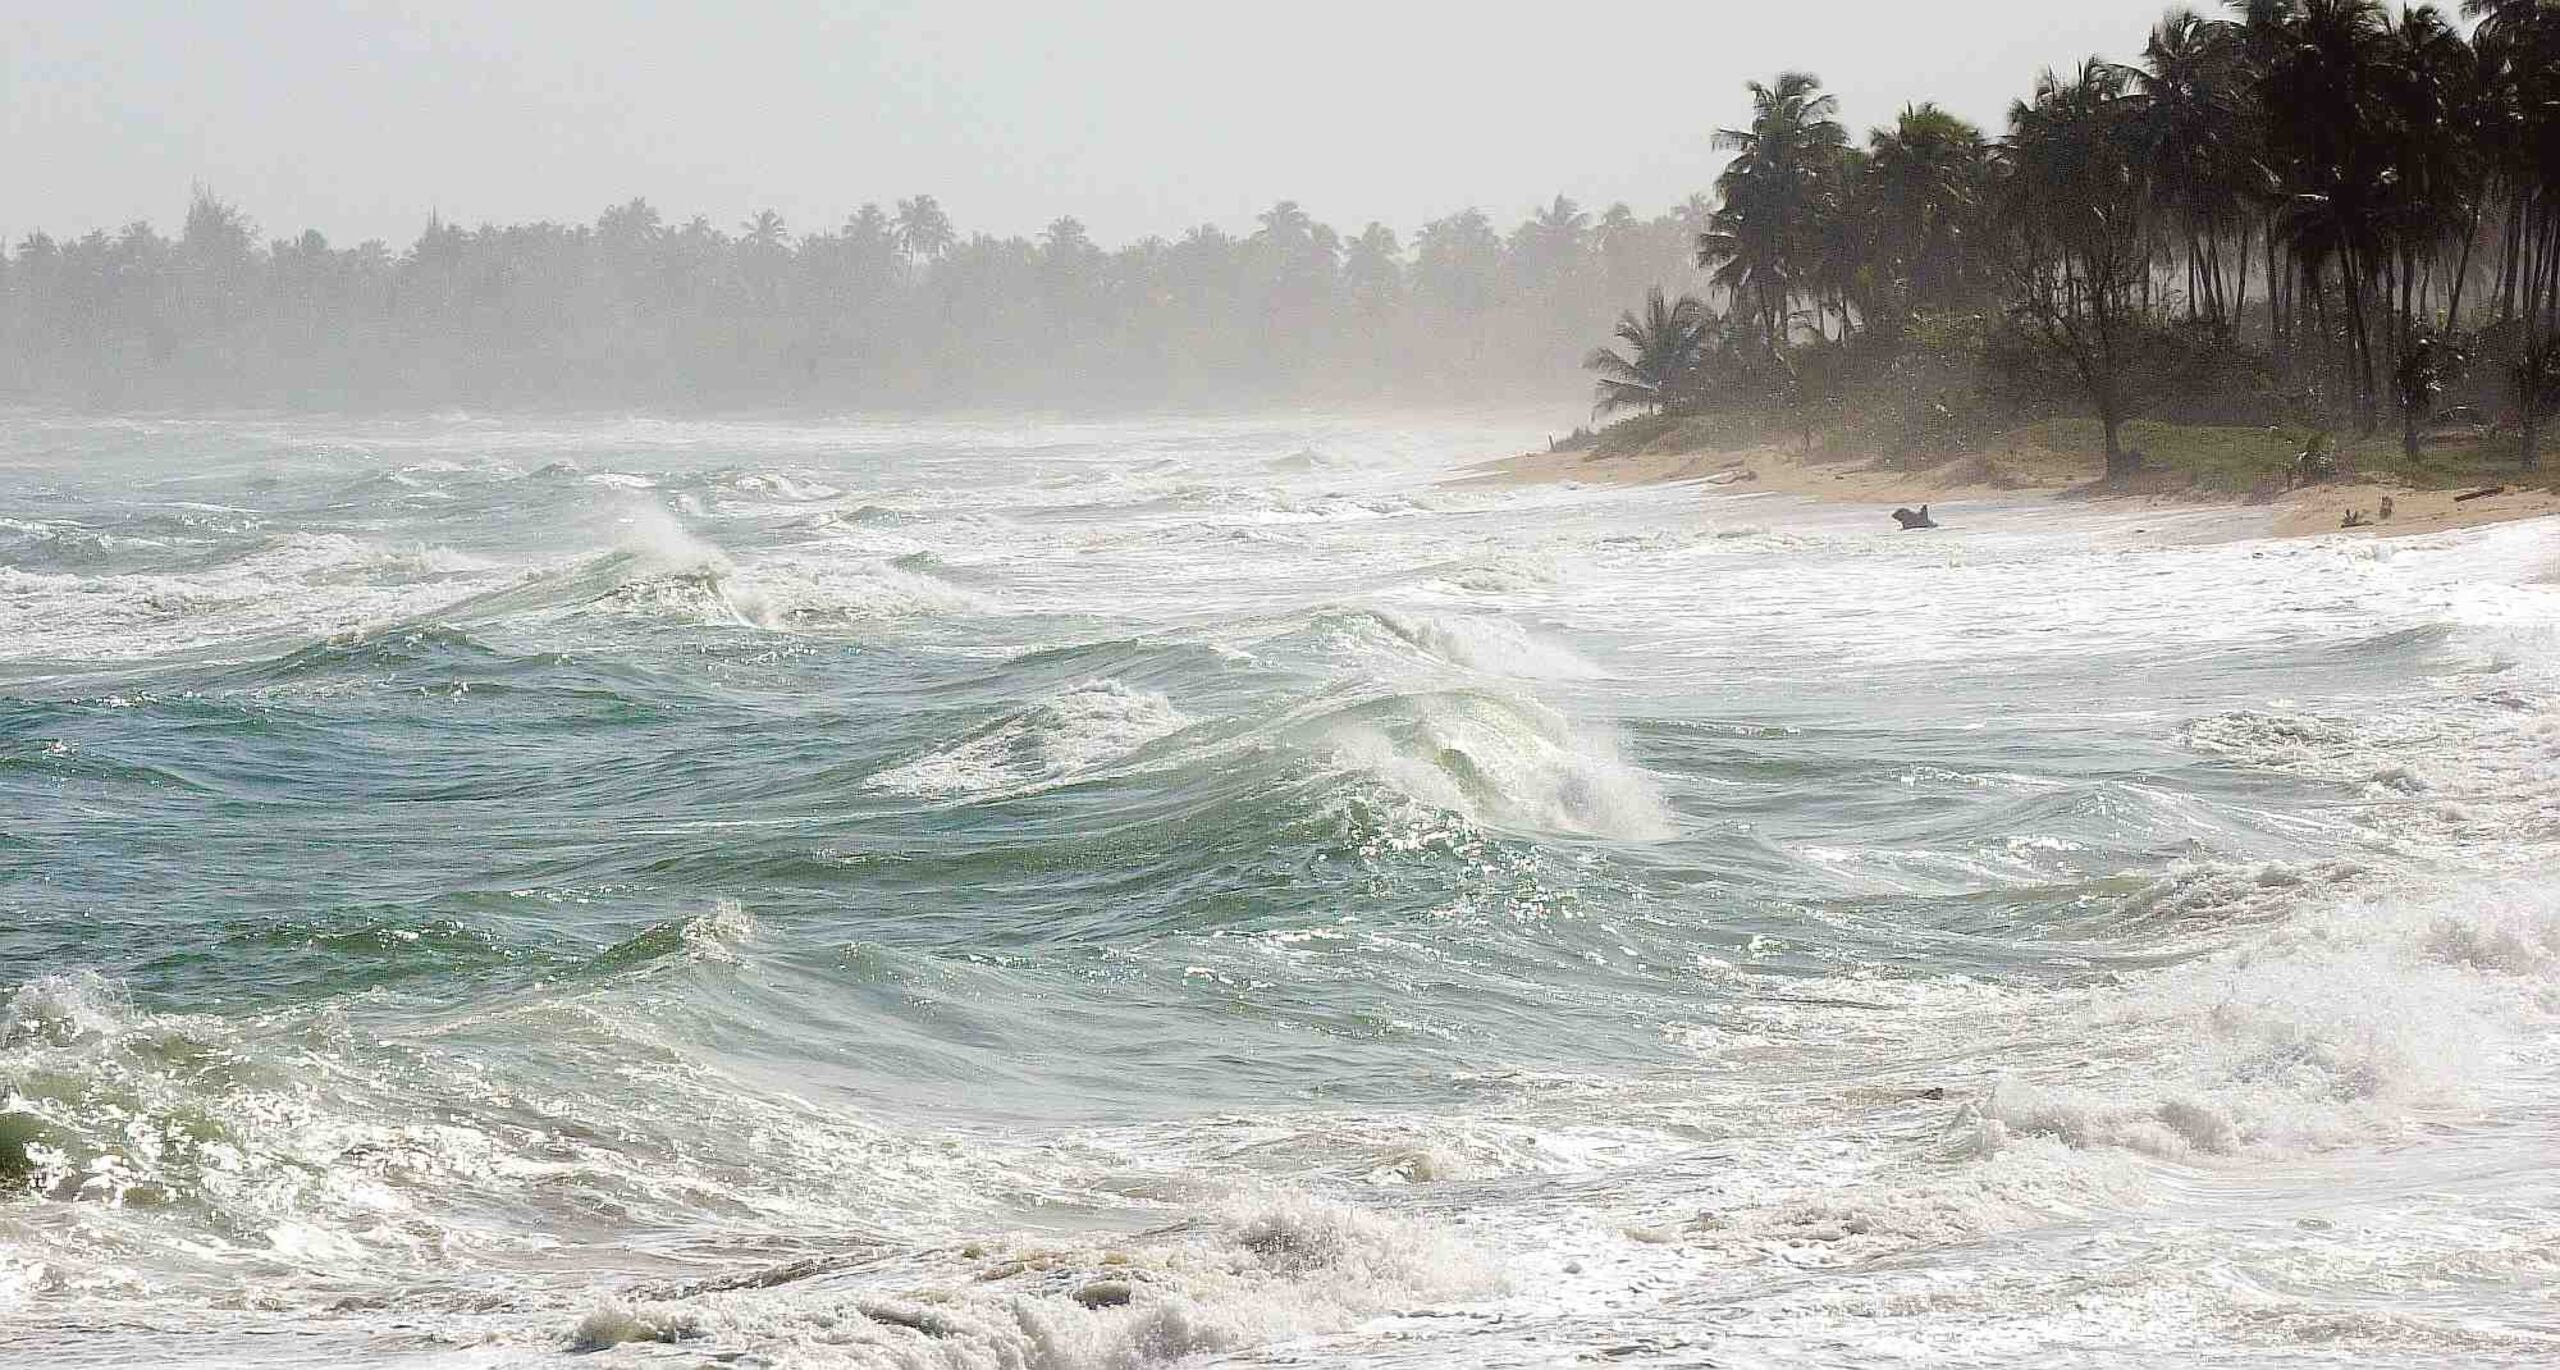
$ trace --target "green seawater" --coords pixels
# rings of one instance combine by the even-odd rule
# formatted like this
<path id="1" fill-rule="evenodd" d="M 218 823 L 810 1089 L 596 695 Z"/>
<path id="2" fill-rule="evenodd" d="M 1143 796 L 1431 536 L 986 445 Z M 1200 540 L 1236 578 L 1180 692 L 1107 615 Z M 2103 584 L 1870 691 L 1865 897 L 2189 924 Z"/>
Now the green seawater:
<path id="1" fill-rule="evenodd" d="M 1908 536 L 1875 510 L 1672 487 L 1507 487 L 1459 479 L 1533 430 L 1478 420 L 1312 416 L 1109 423 L 573 419 L 101 419 L 18 413 L 0 429 L 0 1358 L 13 1365 L 669 1363 L 1119 1366 L 1197 1358 L 1327 1364 L 2114 1364 L 2131 1325 L 2178 1364 L 2538 1362 L 2560 1350 L 2547 1310 L 2560 942 L 2560 543 L 2548 521 L 2405 540 L 2264 541 L 2247 511 L 1949 503 Z"/>

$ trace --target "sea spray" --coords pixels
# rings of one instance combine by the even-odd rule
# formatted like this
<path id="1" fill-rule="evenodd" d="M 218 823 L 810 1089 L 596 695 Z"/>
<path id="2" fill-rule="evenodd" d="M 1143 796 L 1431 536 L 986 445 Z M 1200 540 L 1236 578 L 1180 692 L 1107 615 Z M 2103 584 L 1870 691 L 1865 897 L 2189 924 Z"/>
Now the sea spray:
<path id="1" fill-rule="evenodd" d="M 933 1261 L 936 1285 L 883 1288 L 872 1281 L 818 1276 L 807 1289 L 788 1284 L 682 1300 L 631 1302 L 609 1296 L 580 1318 L 565 1340 L 570 1349 L 592 1352 L 636 1342 L 680 1342 L 715 1355 L 743 1346 L 781 1348 L 851 1366 L 1020 1367 L 1024 1370 L 1085 1370 L 1156 1365 L 1347 1328 L 1366 1318 L 1421 1301 L 1479 1298 L 1499 1292 L 1501 1280 L 1461 1243 L 1430 1225 L 1276 1192 L 1235 1199 L 1202 1225 L 1114 1247 L 975 1243 Z"/>
<path id="2" fill-rule="evenodd" d="M 2182 1364 L 2546 1362 L 2554 974 L 2555 633 L 2546 527 L 2406 538 L 2387 553 L 2252 537 L 2246 512 L 2182 516 L 2180 539 L 2129 538 L 2153 513 L 2025 502 L 1950 506 L 1925 546 L 1860 507 L 1689 490 L 1439 485 L 1522 438 L 1499 424 L 1263 417 L 1106 423 L 297 417 L 193 421 L 36 416 L 0 434 L 0 865 L 12 876 L 0 962 L 0 1360 L 14 1365 L 363 1362 L 1116 1365 L 1211 1355 L 1432 1369 L 1498 1363 L 2046 1363 L 2145 1354 Z"/>
<path id="3" fill-rule="evenodd" d="M 1160 693 L 1129 688 L 1114 679 L 1086 681 L 1031 709 L 995 720 L 959 742 L 871 775 L 865 784 L 878 789 L 926 798 L 1009 794 L 1078 777 L 1106 764 L 1125 759 L 1148 744 L 1185 728 L 1193 721 Z"/>

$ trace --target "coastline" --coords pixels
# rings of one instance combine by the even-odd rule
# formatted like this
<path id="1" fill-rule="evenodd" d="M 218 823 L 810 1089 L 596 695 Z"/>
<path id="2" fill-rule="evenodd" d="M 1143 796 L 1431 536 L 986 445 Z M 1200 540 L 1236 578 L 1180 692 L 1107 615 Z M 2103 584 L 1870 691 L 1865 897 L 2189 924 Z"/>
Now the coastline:
<path id="1" fill-rule="evenodd" d="M 1611 487 L 1692 484 L 1732 493 L 1769 492 L 1828 502 L 1893 506 L 1980 500 L 2080 502 L 2178 507 L 2232 507 L 2266 511 L 2268 535 L 2287 538 L 2334 534 L 2380 537 L 2408 536 L 2560 515 L 2560 488 L 2512 485 L 2498 493 L 2456 501 L 2467 489 L 2417 487 L 2371 476 L 2286 490 L 2268 501 L 2234 493 L 2142 483 L 2118 491 L 2094 487 L 2100 469 L 2094 461 L 2038 449 L 1956 457 L 1931 467 L 1909 470 L 1886 467 L 1873 458 L 1810 458 L 1777 446 L 1758 446 L 1732 450 L 1596 455 L 1587 451 L 1531 452 L 1479 462 L 1450 483 L 1481 486 L 1573 484 Z M 2342 526 L 2350 509 L 2369 521 L 2351 528 Z M 2377 517 L 2386 496 L 2395 506 L 2390 519 Z"/>

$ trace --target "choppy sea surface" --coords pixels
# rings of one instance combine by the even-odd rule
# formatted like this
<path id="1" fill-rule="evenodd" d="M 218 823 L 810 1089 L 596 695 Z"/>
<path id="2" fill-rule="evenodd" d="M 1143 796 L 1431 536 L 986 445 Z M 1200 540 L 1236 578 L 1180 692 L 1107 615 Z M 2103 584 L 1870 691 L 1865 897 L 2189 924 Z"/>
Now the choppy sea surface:
<path id="1" fill-rule="evenodd" d="M 424 419 L 80 420 L 15 414 L 0 423 L 0 1362 L 15 1367 L 167 1365 L 1136 1367 L 1141 1366 L 2550 1365 L 2560 1350 L 2560 531 L 2549 521 L 2391 541 L 2258 539 L 2252 514 L 2123 506 L 1941 506 L 1944 531 L 1898 534 L 1879 511 L 1684 486 L 1629 490 L 1451 484 L 1466 463 L 1535 442 L 1533 425 L 1314 417 L 1093 424 Z"/>

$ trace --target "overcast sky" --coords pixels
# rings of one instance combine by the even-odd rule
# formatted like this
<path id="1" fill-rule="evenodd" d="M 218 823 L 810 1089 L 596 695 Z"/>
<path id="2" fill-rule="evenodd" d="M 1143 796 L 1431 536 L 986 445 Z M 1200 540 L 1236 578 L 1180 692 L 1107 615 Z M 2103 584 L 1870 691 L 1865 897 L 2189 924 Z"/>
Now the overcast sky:
<path id="1" fill-rule="evenodd" d="M 80 232 L 145 217 L 173 231 L 196 181 L 239 204 L 273 237 L 316 226 L 337 242 L 412 240 L 431 209 L 461 221 L 589 220 L 609 202 L 644 194 L 673 221 L 701 212 L 725 227 L 770 206 L 797 232 L 833 226 L 862 201 L 934 193 L 965 232 L 1026 233 L 1070 213 L 1107 244 L 1211 221 L 1236 229 L 1281 197 L 1348 231 L 1377 218 L 1401 230 L 1470 204 L 1509 222 L 1554 193 L 1657 212 L 1711 181 L 1710 129 L 1745 118 L 1744 81 L 1799 67 L 1824 77 L 1858 130 L 1928 97 L 1992 126 L 2042 67 L 2136 54 L 2159 0 L 1983 0 L 1935 6 L 1899 0 L 1620 0 L 1619 4 L 1105 0 L 651 3 L 640 0 L 272 0 L 219 4 L 118 0 L 9 0 L 0 19 L 0 234 Z"/>

